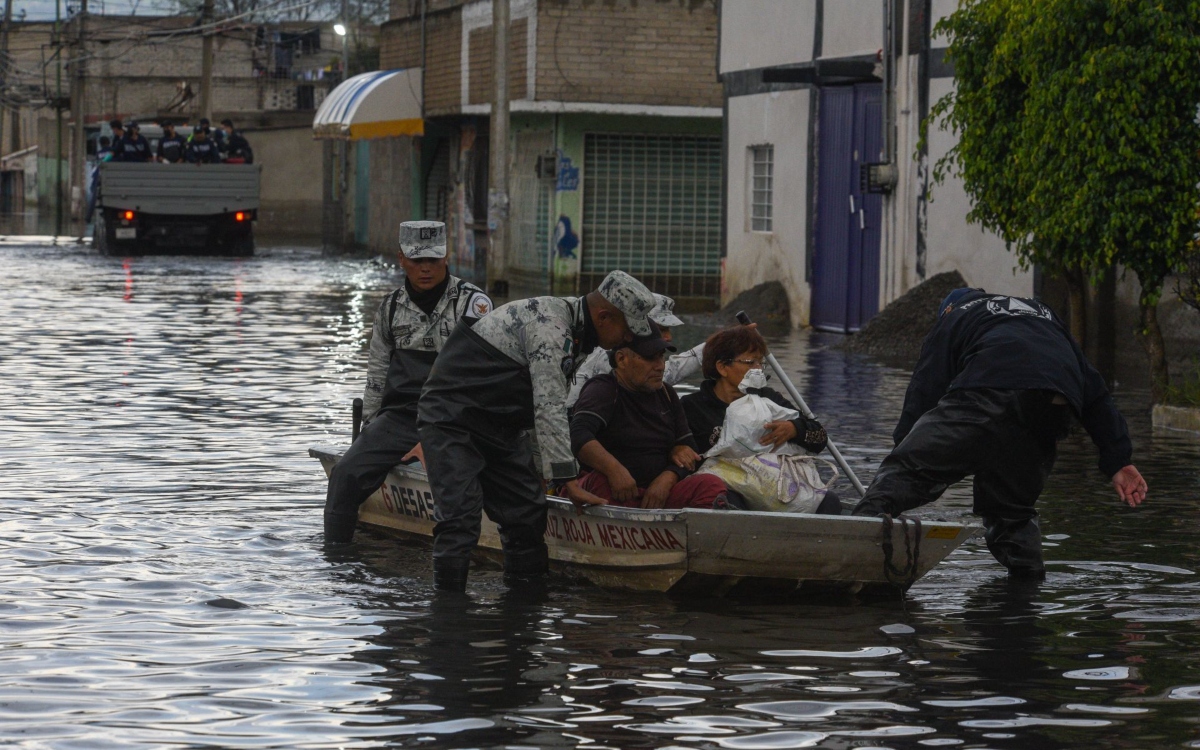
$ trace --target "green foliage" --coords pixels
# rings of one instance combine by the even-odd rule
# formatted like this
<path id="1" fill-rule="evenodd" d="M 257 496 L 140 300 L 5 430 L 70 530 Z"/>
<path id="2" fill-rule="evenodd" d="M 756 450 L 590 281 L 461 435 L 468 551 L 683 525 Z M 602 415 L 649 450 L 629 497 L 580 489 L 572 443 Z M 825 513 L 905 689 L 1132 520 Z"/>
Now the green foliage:
<path id="1" fill-rule="evenodd" d="M 1164 402 L 1171 405 L 1196 408 L 1200 408 L 1200 360 L 1193 359 L 1187 372 L 1180 378 L 1175 378 L 1173 383 L 1167 389 Z"/>
<path id="2" fill-rule="evenodd" d="M 1142 305 L 1156 305 L 1165 277 L 1182 265 L 1195 231 L 1200 175 L 1200 126 L 1197 122 L 1200 87 L 1200 0 L 962 0 L 958 10 L 938 23 L 936 32 L 950 37 L 949 57 L 954 62 L 957 90 L 936 103 L 930 114 L 958 135 L 958 143 L 934 168 L 939 182 L 949 172 L 959 173 L 974 204 L 968 218 L 1003 237 L 1025 268 L 1036 263 L 1053 274 L 1079 270 L 1097 279 L 1117 262 L 1136 272 L 1143 286 Z"/>

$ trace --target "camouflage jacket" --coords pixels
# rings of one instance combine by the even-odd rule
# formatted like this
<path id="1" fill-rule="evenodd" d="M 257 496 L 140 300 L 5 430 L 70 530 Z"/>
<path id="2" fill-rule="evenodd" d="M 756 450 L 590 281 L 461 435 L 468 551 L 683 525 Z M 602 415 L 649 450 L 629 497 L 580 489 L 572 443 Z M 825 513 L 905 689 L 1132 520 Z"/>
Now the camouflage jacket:
<path id="1" fill-rule="evenodd" d="M 394 350 L 421 352 L 439 352 L 459 319 L 479 319 L 491 312 L 492 303 L 489 297 L 478 287 L 451 275 L 444 295 L 438 302 L 432 315 L 428 316 L 411 300 L 405 285 L 400 287 L 383 299 L 376 313 L 370 344 L 366 387 L 363 394 L 365 420 L 371 419 L 379 409 L 382 401 Z"/>
<path id="2" fill-rule="evenodd" d="M 704 342 L 695 347 L 667 358 L 663 380 L 665 384 L 673 386 L 701 371 L 702 365 Z M 610 372 L 612 368 L 609 363 L 607 350 L 597 348 L 584 361 L 572 378 L 569 393 L 566 403 L 569 408 L 574 406 L 585 383 L 593 377 Z"/>
<path id="3" fill-rule="evenodd" d="M 578 465 L 571 450 L 566 404 L 569 380 L 581 361 L 581 345 L 585 324 L 582 298 L 535 297 L 505 304 L 475 325 L 473 331 L 512 360 L 528 368 L 532 383 L 535 435 L 541 456 L 543 476 L 554 481 L 573 480 L 578 473 Z"/>

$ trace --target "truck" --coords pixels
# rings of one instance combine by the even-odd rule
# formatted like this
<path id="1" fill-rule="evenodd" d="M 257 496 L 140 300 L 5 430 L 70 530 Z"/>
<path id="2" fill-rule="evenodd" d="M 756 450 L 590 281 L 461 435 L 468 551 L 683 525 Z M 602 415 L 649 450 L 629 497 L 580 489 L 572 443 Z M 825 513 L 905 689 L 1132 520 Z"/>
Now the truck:
<path id="1" fill-rule="evenodd" d="M 235 164 L 170 164 L 155 162 L 101 162 L 99 166 L 99 181 L 93 239 L 95 248 L 104 255 L 169 254 L 199 254 L 251 256 L 254 250 L 253 227 L 259 207 L 261 165 Z"/>

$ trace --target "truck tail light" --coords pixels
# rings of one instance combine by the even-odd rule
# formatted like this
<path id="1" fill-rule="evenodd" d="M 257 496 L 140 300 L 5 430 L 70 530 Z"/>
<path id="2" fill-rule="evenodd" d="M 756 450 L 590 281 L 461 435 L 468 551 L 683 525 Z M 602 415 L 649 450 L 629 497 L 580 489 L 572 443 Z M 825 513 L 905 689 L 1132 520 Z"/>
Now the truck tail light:
<path id="1" fill-rule="evenodd" d="M 128 210 L 123 213 L 123 218 L 127 221 L 132 221 L 135 215 L 134 211 Z"/>
<path id="2" fill-rule="evenodd" d="M 245 212 L 239 211 L 235 213 L 235 220 L 238 222 L 242 222 L 246 220 L 247 216 Z"/>

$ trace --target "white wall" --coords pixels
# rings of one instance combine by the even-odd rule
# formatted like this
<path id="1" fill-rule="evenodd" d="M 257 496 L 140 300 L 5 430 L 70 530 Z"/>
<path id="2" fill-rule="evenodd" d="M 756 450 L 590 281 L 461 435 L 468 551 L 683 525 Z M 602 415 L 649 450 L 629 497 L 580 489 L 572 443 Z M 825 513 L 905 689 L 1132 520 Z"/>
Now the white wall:
<path id="1" fill-rule="evenodd" d="M 932 184 L 932 201 L 928 205 L 928 218 L 926 234 L 926 277 L 954 269 L 959 270 L 969 285 L 982 287 L 993 293 L 1031 295 L 1033 290 L 1032 273 L 1018 269 L 1016 256 L 1007 250 L 1003 241 L 995 235 L 967 222 L 966 215 L 971 210 L 971 203 L 958 177 L 948 176 L 942 184 Z M 940 128 L 931 127 L 929 134 L 929 169 L 954 145 L 954 134 Z M 930 83 L 931 102 L 935 102 L 953 89 L 953 79 L 933 79 Z"/>
<path id="2" fill-rule="evenodd" d="M 719 73 L 809 61 L 812 55 L 815 11 L 815 0 L 727 0 L 721 4 Z M 837 0 L 833 3 L 826 3 L 826 14 L 830 5 L 846 1 Z"/>
<path id="3" fill-rule="evenodd" d="M 823 27 L 824 31 L 821 54 L 824 59 L 877 53 L 883 47 L 884 31 L 884 4 L 882 0 L 833 0 L 824 4 Z"/>
<path id="4" fill-rule="evenodd" d="M 808 325 L 811 289 L 805 279 L 805 253 L 807 245 L 808 165 L 808 132 L 810 93 L 806 89 L 765 94 L 731 98 L 729 102 L 728 131 L 728 172 L 727 254 L 722 301 L 727 302 L 735 295 L 763 282 L 777 280 L 783 284 L 789 296 L 793 326 Z M 774 145 L 773 194 L 773 229 L 772 233 L 750 232 L 748 215 L 748 150 L 752 145 Z"/>

